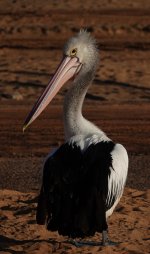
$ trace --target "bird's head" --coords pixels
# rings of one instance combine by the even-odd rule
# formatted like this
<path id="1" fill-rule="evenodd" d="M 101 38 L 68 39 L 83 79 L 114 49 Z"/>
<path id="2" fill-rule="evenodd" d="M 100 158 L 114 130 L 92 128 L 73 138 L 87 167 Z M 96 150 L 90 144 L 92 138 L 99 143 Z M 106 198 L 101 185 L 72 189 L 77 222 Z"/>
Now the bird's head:
<path id="1" fill-rule="evenodd" d="M 91 35 L 90 33 L 89 33 L 85 30 L 80 30 L 80 31 L 76 36 L 69 39 L 65 45 L 64 48 L 63 52 L 65 56 L 68 56 L 72 58 L 77 57 L 82 66 L 81 71 L 86 73 L 90 71 L 93 71 L 97 66 L 97 64 L 99 60 L 99 54 L 97 46 L 96 41 Z"/>
<path id="2" fill-rule="evenodd" d="M 70 79 L 74 77 L 78 78 L 85 75 L 89 73 L 94 73 L 97 66 L 98 60 L 98 50 L 96 44 L 95 39 L 93 39 L 89 33 L 82 29 L 76 36 L 69 39 L 64 48 L 63 53 L 63 58 L 56 71 L 50 81 L 48 85 L 42 94 L 37 101 L 29 114 L 26 119 L 23 127 L 23 131 L 35 120 L 50 102 L 54 97 L 63 85 Z"/>

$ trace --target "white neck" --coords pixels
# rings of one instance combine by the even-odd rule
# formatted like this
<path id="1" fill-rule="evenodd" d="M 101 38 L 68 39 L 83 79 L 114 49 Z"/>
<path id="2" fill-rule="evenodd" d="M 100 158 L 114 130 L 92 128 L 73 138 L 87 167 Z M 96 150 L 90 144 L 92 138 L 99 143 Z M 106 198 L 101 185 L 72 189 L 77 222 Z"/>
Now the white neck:
<path id="1" fill-rule="evenodd" d="M 85 96 L 92 79 L 92 75 L 88 74 L 90 75 L 86 75 L 86 83 L 85 81 L 85 77 L 79 79 L 74 81 L 71 85 L 71 89 L 68 91 L 66 97 L 65 95 L 64 108 L 64 124 L 65 134 L 66 140 L 67 140 L 74 136 L 79 135 L 85 135 L 87 136 L 91 134 L 99 133 L 104 134 L 100 129 L 90 122 L 83 117 L 82 112 L 82 107 Z"/>

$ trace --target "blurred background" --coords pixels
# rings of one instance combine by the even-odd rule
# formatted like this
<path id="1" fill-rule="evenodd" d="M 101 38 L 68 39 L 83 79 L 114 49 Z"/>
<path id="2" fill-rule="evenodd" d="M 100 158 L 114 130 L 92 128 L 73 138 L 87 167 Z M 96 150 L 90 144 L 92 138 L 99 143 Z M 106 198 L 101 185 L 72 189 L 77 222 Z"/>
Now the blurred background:
<path id="1" fill-rule="evenodd" d="M 68 88 L 69 84 L 62 89 L 47 109 L 23 135 L 22 130 L 23 123 L 33 104 L 47 84 L 62 57 L 62 49 L 65 42 L 82 28 L 86 28 L 97 40 L 100 51 L 100 65 L 93 83 L 87 94 L 84 106 L 84 115 L 104 130 L 114 141 L 122 143 L 129 150 L 130 162 L 130 172 L 131 176 L 127 182 L 134 187 L 135 183 L 133 178 L 140 174 L 150 166 L 149 156 L 150 140 L 149 134 L 150 130 L 150 108 L 149 104 L 150 92 L 150 1 L 146 0 L 118 0 L 84 1 L 78 0 L 74 1 L 26 0 L 0 0 L 0 122 L 0 164 L 1 184 L 2 188 L 12 188 L 25 191 L 27 187 L 33 190 L 38 190 L 39 186 L 43 159 L 49 151 L 61 144 L 64 140 L 62 117 L 62 108 L 63 98 Z M 149 183 L 142 184 L 145 176 L 141 176 L 135 184 L 141 188 L 145 188 Z M 26 187 L 20 174 L 24 174 L 27 180 Z M 9 173 L 13 171 L 11 178 Z"/>
<path id="2" fill-rule="evenodd" d="M 0 68 L 0 99 L 4 101 L 9 99 L 20 101 L 25 99 L 30 100 L 35 100 L 47 83 L 61 58 L 62 52 L 62 48 L 67 39 L 74 35 L 83 27 L 93 34 L 97 39 L 100 51 L 100 66 L 94 84 L 91 88 L 90 92 L 94 97 L 95 93 L 102 101 L 119 101 L 123 102 L 128 101 L 147 101 L 148 97 L 150 72 L 149 73 L 150 61 L 150 55 L 149 51 L 150 45 L 150 1 L 144 0 L 138 0 L 134 1 L 130 0 L 125 1 L 113 0 L 102 0 L 95 3 L 92 1 L 63 1 L 35 0 L 37 1 L 23 0 L 0 0 L 0 57 L 1 61 Z M 60 95 L 64 94 L 62 89 Z"/>

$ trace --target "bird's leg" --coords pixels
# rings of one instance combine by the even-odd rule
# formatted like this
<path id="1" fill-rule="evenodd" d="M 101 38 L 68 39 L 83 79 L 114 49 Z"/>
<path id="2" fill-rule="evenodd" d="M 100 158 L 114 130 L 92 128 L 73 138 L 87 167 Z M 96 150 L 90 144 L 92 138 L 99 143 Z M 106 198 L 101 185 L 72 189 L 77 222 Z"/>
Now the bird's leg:
<path id="1" fill-rule="evenodd" d="M 103 246 L 108 245 L 109 241 L 108 234 L 107 230 L 103 230 L 105 231 L 102 231 L 102 245 L 105 245 Z"/>
<path id="2" fill-rule="evenodd" d="M 110 241 L 108 236 L 108 232 L 109 231 L 105 230 L 103 231 L 102 232 L 102 245 L 105 246 L 110 246 L 118 244 L 117 243 Z"/>

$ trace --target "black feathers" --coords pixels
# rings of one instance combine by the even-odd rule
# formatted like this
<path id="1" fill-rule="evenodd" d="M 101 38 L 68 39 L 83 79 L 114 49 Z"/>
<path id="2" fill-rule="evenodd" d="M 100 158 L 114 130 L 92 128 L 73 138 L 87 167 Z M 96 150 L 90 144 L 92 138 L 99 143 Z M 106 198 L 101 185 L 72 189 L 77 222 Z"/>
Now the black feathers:
<path id="1" fill-rule="evenodd" d="M 69 144 L 67 143 L 63 145 L 49 158 L 47 160 L 44 167 L 43 178 L 43 183 L 39 199 L 37 211 L 37 223 L 44 224 L 46 219 L 48 230 L 58 230 L 59 233 L 63 235 L 67 235 L 71 237 L 81 237 L 94 235 L 97 232 L 101 232 L 107 229 L 106 216 L 107 207 L 106 206 L 106 200 L 108 192 L 108 177 L 110 174 L 110 168 L 112 164 L 111 152 L 116 144 L 110 141 L 108 142 L 98 142 L 100 143 L 90 145 L 84 153 L 80 149 L 76 144 Z M 114 200 L 111 205 L 112 207 Z M 46 218 L 46 213 L 47 215 L 47 221 Z"/>

